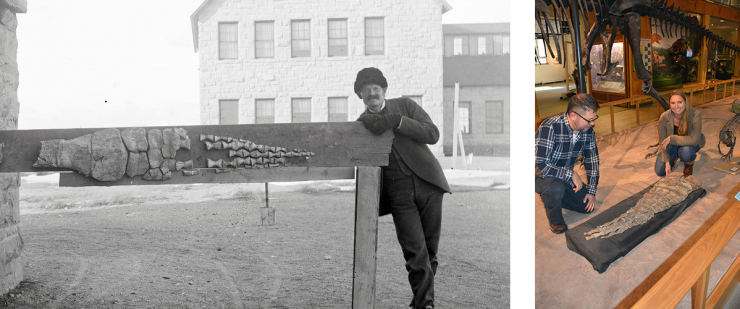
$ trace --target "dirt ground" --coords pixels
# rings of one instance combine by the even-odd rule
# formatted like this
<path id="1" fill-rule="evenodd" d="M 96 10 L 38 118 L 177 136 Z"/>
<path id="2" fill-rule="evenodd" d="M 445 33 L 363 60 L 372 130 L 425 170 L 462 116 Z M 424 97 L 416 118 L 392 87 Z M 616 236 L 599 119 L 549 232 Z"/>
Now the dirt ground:
<path id="1" fill-rule="evenodd" d="M 316 183 L 289 187 L 270 186 L 270 205 L 276 208 L 276 225 L 261 227 L 259 209 L 264 203 L 263 185 L 200 185 L 93 188 L 57 188 L 55 184 L 23 183 L 21 187 L 21 234 L 25 243 L 22 256 L 24 263 L 24 280 L 19 287 L 0 298 L 0 307 L 9 308 L 351 308 L 354 207 L 353 183 L 335 184 Z M 488 188 L 454 187 L 455 194 L 445 196 L 438 272 L 435 284 L 437 308 L 509 308 L 509 191 Z M 376 308 L 405 308 L 411 297 L 401 252 L 390 216 L 383 216 L 379 224 Z"/>

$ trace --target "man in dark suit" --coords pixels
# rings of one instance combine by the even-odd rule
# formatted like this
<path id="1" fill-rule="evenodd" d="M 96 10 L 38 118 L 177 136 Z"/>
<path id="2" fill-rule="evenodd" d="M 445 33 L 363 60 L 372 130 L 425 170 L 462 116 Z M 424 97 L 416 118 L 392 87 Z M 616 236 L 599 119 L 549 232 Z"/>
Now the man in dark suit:
<path id="1" fill-rule="evenodd" d="M 357 119 L 369 130 L 378 135 L 392 129 L 395 136 L 389 156 L 389 165 L 382 168 L 382 188 L 380 202 L 380 215 L 392 214 L 398 240 L 405 258 L 409 281 L 413 294 L 411 309 L 427 309 L 434 308 L 434 277 L 438 263 L 437 256 L 441 228 L 442 200 L 443 194 L 451 191 L 439 163 L 426 144 L 435 144 L 439 138 L 439 131 L 425 111 L 415 102 L 408 98 L 384 99 L 388 85 L 381 71 L 376 68 L 366 68 L 358 72 L 353 91 L 363 100 L 367 110 Z"/>

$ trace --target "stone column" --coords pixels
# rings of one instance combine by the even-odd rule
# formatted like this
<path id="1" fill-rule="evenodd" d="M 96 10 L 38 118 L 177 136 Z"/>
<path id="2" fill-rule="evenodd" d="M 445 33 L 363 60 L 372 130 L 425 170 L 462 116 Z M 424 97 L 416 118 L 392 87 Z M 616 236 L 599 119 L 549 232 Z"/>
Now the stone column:
<path id="1" fill-rule="evenodd" d="M 0 0 L 0 130 L 12 130 L 17 129 L 19 109 L 17 93 L 19 82 L 19 72 L 17 62 L 17 51 L 18 43 L 16 35 L 17 23 L 16 14 L 27 12 L 27 0 Z M 18 173 L 8 174 L 0 174 L 0 294 L 5 294 L 19 284 L 23 277 L 22 261 L 20 257 L 23 246 L 23 242 L 19 229 L 20 216 L 19 211 L 19 190 L 20 178 Z"/>

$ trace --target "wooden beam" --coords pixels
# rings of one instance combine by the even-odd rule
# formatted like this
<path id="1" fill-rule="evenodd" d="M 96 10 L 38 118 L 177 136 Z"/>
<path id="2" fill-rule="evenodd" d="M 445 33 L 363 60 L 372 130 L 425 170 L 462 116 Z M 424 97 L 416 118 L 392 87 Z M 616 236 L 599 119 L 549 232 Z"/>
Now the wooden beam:
<path id="1" fill-rule="evenodd" d="M 175 159 L 181 161 L 193 160 L 194 168 L 207 168 L 207 159 L 217 160 L 221 159 L 230 160 L 227 150 L 207 150 L 204 142 L 199 141 L 200 134 L 209 134 L 250 140 L 255 143 L 269 146 L 284 147 L 288 149 L 303 149 L 316 155 L 306 158 L 288 158 L 291 167 L 343 167 L 366 166 L 386 166 L 394 134 L 390 130 L 382 135 L 376 136 L 371 133 L 359 122 L 340 122 L 338 123 L 303 123 L 184 126 L 144 127 L 147 131 L 154 129 L 177 128 L 185 129 L 191 141 L 191 150 L 180 148 Z M 42 140 L 70 139 L 105 129 L 106 128 L 86 128 L 82 129 L 14 130 L 0 131 L 0 141 L 4 144 L 2 164 L 0 162 L 0 173 L 51 171 L 66 171 L 58 168 L 36 168 L 32 166 L 39 154 Z M 121 131 L 126 128 L 117 128 Z"/>
<path id="2" fill-rule="evenodd" d="M 78 173 L 60 173 L 59 187 L 105 186 L 138 185 L 158 185 L 204 183 L 253 183 L 276 182 L 286 182 L 315 180 L 354 179 L 354 167 L 279 167 L 277 168 L 249 169 L 242 168 L 232 169 L 223 173 L 216 173 L 216 169 L 199 169 L 199 175 L 185 176 L 179 171 L 173 171 L 171 179 L 160 181 L 151 181 L 138 177 L 125 177 L 119 181 L 109 182 L 102 182 Z"/>
<path id="3" fill-rule="evenodd" d="M 355 234 L 352 305 L 352 309 L 371 309 L 375 308 L 377 248 L 377 238 L 380 190 L 380 167 L 366 167 L 360 166 L 357 171 L 356 191 Z"/>

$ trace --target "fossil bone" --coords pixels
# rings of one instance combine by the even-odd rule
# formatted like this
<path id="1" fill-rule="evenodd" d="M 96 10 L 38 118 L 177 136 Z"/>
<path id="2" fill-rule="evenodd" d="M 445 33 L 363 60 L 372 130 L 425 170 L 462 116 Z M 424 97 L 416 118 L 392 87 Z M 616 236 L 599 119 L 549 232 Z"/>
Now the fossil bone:
<path id="1" fill-rule="evenodd" d="M 159 130 L 154 128 L 148 132 L 143 128 L 128 128 L 121 131 L 113 128 L 98 131 L 68 140 L 53 140 L 41 141 L 41 150 L 34 167 L 55 167 L 73 170 L 100 181 L 114 181 L 122 179 L 124 174 L 130 177 L 144 175 L 144 179 L 153 180 L 161 180 L 169 178 L 168 172 L 176 167 L 174 158 L 177 149 L 182 148 L 190 149 L 190 141 L 185 130 L 181 128 Z"/>
<path id="2" fill-rule="evenodd" d="M 686 199 L 689 193 L 701 188 L 701 181 L 693 175 L 684 177 L 682 172 L 672 172 L 656 183 L 634 206 L 618 217 L 607 223 L 589 231 L 584 234 L 587 240 L 598 237 L 602 237 L 607 238 L 621 233 L 631 228 L 645 223 L 651 219 L 655 215 Z"/>

